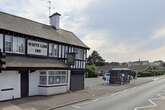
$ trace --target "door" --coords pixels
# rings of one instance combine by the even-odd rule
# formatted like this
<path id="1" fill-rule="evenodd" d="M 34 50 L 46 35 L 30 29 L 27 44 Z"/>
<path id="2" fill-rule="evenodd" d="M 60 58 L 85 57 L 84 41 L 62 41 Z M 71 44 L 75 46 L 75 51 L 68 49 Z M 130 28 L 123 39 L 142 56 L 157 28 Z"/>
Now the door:
<path id="1" fill-rule="evenodd" d="M 25 72 L 21 72 L 21 97 L 25 97 L 29 96 L 29 76 L 28 71 L 23 71 Z"/>
<path id="2" fill-rule="evenodd" d="M 84 89 L 84 71 L 71 71 L 71 75 L 70 88 L 71 91 L 75 91 Z"/>

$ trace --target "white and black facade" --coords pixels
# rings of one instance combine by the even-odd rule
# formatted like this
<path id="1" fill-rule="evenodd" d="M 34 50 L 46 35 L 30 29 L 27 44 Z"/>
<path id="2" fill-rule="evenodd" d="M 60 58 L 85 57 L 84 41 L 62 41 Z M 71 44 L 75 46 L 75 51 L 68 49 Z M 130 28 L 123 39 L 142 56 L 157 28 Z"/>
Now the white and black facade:
<path id="1" fill-rule="evenodd" d="M 38 95 L 50 95 L 64 93 L 71 90 L 71 91 L 80 90 L 84 88 L 84 72 L 86 63 L 87 51 L 89 48 L 72 33 L 68 31 L 63 30 L 59 28 L 59 23 L 48 25 L 43 24 L 39 23 L 26 19 L 0 12 L 0 48 L 6 55 L 6 68 L 0 74 L 0 101 L 12 99 Z M 67 65 L 67 57 L 69 53 L 75 53 L 74 65 Z M 51 19 L 55 22 L 59 21 L 60 14 L 56 13 L 49 18 L 56 17 Z"/>

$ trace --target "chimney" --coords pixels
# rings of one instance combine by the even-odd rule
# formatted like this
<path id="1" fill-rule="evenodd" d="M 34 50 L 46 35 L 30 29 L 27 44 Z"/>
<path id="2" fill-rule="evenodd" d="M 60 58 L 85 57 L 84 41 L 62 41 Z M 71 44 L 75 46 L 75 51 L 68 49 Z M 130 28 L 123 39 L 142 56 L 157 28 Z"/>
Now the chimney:
<path id="1" fill-rule="evenodd" d="M 61 14 L 60 14 L 56 12 L 57 13 L 55 13 L 49 17 L 50 19 L 50 26 L 51 24 L 54 28 L 59 29 L 60 29 L 60 18 Z"/>

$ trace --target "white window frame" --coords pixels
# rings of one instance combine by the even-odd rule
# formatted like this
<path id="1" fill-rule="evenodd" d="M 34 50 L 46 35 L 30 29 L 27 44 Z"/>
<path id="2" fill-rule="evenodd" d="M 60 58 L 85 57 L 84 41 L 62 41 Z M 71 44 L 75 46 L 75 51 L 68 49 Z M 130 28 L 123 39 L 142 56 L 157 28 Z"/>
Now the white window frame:
<path id="1" fill-rule="evenodd" d="M 13 53 L 24 54 L 25 54 L 25 38 L 14 36 L 13 39 Z M 24 49 L 23 52 L 19 51 L 16 50 L 20 50 L 18 48 L 22 47 L 20 46 L 24 46 L 22 48 Z M 22 43 L 21 45 L 19 44 Z M 22 40 L 22 41 L 21 42 L 21 40 Z M 15 41 L 17 42 L 14 42 Z"/>
<path id="2" fill-rule="evenodd" d="M 48 80 L 47 76 L 48 78 L 47 71 L 43 71 L 45 70 L 41 71 L 40 72 L 39 71 L 40 75 L 39 77 L 43 76 L 46 77 L 46 81 L 45 84 L 42 84 L 40 78 L 39 79 L 39 85 L 43 86 L 47 86 L 48 84 Z M 44 75 L 40 73 L 42 72 L 46 73 Z"/>
<path id="3" fill-rule="evenodd" d="M 6 34 L 5 37 L 5 47 L 3 48 L 5 48 L 5 52 L 10 53 L 24 54 L 25 54 L 25 38 L 17 36 L 10 35 Z M 9 36 L 10 38 L 11 42 L 10 40 L 11 44 L 11 51 L 8 51 L 6 48 L 7 47 L 6 42 L 8 38 Z M 16 51 L 20 49 L 17 49 L 20 47 L 20 43 L 22 43 L 22 42 L 18 41 L 21 40 L 23 41 L 23 43 L 22 45 L 24 50 L 23 52 Z M 15 41 L 16 41 L 16 42 L 15 43 Z"/>
<path id="4" fill-rule="evenodd" d="M 65 47 L 66 46 L 62 45 L 62 58 L 65 58 Z"/>
<path id="5" fill-rule="evenodd" d="M 49 56 L 52 57 L 58 57 L 59 53 L 59 48 L 58 44 L 53 43 L 49 43 Z M 56 49 L 54 48 L 56 45 Z"/>
<path id="6" fill-rule="evenodd" d="M 41 84 L 39 80 L 39 85 L 42 86 L 57 86 L 64 85 L 68 85 L 68 80 L 69 82 L 68 75 L 68 71 L 66 70 L 42 70 L 41 72 L 40 70 L 40 74 L 42 72 L 46 72 L 46 76 L 44 75 L 39 74 L 41 75 L 39 76 L 45 76 L 46 78 L 46 84 Z M 65 83 L 53 84 L 49 84 L 49 76 L 57 76 L 59 75 L 56 73 L 57 75 L 51 75 L 49 74 L 50 72 L 65 72 L 65 75 L 66 79 Z M 65 76 L 61 74 L 60 76 L 59 74 L 60 77 Z M 39 79 L 40 81 L 40 78 Z"/>
<path id="7" fill-rule="evenodd" d="M 13 53 L 13 36 L 11 35 L 7 35 L 6 33 L 5 38 L 5 47 L 3 48 L 5 48 L 5 52 L 9 53 Z M 6 37 L 10 37 L 11 42 L 10 40 L 11 44 L 11 48 L 10 46 L 11 50 L 12 51 L 8 51 L 6 48 L 7 47 L 6 43 L 7 45 L 6 41 L 9 41 L 7 40 L 8 38 Z"/>
<path id="8" fill-rule="evenodd" d="M 61 54 L 61 45 L 59 45 L 59 57 L 60 59 L 62 55 Z"/>

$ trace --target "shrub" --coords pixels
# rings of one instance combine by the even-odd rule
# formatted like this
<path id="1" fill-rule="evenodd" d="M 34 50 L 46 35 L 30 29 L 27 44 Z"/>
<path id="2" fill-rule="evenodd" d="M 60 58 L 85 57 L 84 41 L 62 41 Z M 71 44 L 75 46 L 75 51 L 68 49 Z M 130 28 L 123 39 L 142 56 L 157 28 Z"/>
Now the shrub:
<path id="1" fill-rule="evenodd" d="M 94 65 L 87 65 L 86 68 L 86 77 L 90 78 L 97 77 L 96 72 L 95 74 L 96 68 L 96 66 Z"/>
<path id="2" fill-rule="evenodd" d="M 144 77 L 155 76 L 164 75 L 165 73 L 165 71 L 163 70 L 152 70 L 148 71 L 140 72 L 138 74 L 138 77 Z"/>

